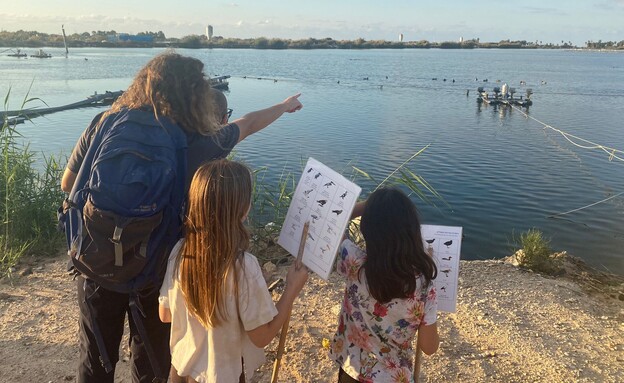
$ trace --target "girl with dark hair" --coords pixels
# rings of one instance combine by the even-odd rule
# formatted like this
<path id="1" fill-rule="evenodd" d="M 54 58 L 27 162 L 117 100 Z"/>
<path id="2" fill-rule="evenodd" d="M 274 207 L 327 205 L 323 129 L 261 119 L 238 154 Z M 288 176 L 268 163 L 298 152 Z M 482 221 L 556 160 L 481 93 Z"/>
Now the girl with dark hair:
<path id="1" fill-rule="evenodd" d="M 437 350 L 439 343 L 436 323 L 437 309 L 436 293 L 433 282 L 437 275 L 437 269 L 433 260 L 424 249 L 416 207 L 404 193 L 395 188 L 383 188 L 372 193 L 365 202 L 356 205 L 353 216 L 362 215 L 360 224 L 366 247 L 365 252 L 348 239 L 343 242 L 338 253 L 337 272 L 348 279 L 337 331 L 330 346 L 330 357 L 340 366 L 338 382 L 413 382 L 413 339 L 418 331 L 418 346 L 425 354 L 432 354 Z"/>
<path id="2" fill-rule="evenodd" d="M 281 328 L 308 276 L 307 268 L 296 269 L 293 264 L 288 273 L 284 292 L 278 302 L 274 305 L 256 257 L 246 251 L 249 245 L 249 233 L 244 223 L 250 208 L 252 193 L 252 181 L 250 169 L 239 163 L 226 160 L 217 160 L 204 165 L 195 173 L 189 192 L 189 212 L 185 227 L 185 238 L 179 241 L 171 253 L 164 282 L 161 288 L 159 313 L 162 322 L 171 322 L 172 383 L 196 383 L 243 382 L 264 362 L 263 347 L 269 343 Z"/>

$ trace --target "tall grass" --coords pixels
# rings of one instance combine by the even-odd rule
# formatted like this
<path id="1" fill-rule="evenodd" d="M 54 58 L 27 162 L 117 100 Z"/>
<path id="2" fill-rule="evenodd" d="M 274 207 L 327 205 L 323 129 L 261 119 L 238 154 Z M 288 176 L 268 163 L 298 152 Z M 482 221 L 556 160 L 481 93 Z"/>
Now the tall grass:
<path id="1" fill-rule="evenodd" d="M 29 253 L 46 254 L 57 253 L 62 238 L 56 229 L 56 209 L 64 197 L 60 187 L 62 167 L 56 157 L 43 157 L 44 168 L 40 170 L 40 162 L 36 155 L 29 147 L 15 125 L 3 118 L 0 134 L 0 212 L 2 219 L 0 223 L 0 276 L 11 272 L 11 267 L 23 256 Z M 28 103 L 38 99 L 28 99 L 28 92 L 21 105 L 22 110 Z M 9 89 L 4 101 L 4 110 L 8 111 Z"/>

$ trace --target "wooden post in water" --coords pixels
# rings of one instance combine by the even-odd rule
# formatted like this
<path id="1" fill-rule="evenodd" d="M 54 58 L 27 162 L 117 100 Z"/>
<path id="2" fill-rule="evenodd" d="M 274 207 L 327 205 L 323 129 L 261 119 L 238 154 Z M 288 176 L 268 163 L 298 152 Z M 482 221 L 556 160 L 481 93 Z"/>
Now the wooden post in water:
<path id="1" fill-rule="evenodd" d="M 62 25 L 62 32 L 64 45 L 66 53 L 65 54 L 66 59 L 68 56 L 68 49 L 66 41 L 66 37 L 64 27 L 64 25 Z"/>
<path id="2" fill-rule="evenodd" d="M 271 383 L 277 383 L 279 370 L 280 365 L 282 356 L 285 348 L 285 344 L 291 313 L 290 311 L 282 327 L 278 347 L 276 358 L 274 362 L 274 365 L 271 379 Z M 296 269 L 298 269 L 303 266 L 302 259 L 305 247 L 305 243 L 307 238 L 309 226 L 309 222 L 306 222 L 303 228 L 299 247 L 295 265 Z"/>

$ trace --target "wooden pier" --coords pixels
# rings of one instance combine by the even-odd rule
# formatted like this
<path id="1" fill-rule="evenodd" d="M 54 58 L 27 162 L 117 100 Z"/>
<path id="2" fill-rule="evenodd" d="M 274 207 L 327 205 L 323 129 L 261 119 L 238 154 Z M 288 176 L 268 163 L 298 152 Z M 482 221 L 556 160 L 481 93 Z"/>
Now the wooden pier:
<path id="1" fill-rule="evenodd" d="M 6 122 L 11 125 L 19 124 L 24 122 L 29 119 L 56 112 L 86 107 L 93 107 L 111 105 L 117 98 L 123 94 L 123 91 L 107 91 L 103 93 L 96 93 L 83 100 L 73 103 L 61 106 L 44 108 L 33 108 L 18 110 L 0 112 L 0 124 Z M 223 90 L 228 89 L 230 83 L 226 80 L 231 77 L 227 75 L 210 78 L 211 88 Z"/>
<path id="2" fill-rule="evenodd" d="M 89 96 L 84 100 L 62 106 L 43 108 L 35 108 L 2 112 L 0 112 L 0 122 L 6 121 L 11 124 L 23 123 L 25 120 L 60 111 L 86 107 L 103 106 L 112 104 L 124 91 L 106 91 L 106 92 Z"/>

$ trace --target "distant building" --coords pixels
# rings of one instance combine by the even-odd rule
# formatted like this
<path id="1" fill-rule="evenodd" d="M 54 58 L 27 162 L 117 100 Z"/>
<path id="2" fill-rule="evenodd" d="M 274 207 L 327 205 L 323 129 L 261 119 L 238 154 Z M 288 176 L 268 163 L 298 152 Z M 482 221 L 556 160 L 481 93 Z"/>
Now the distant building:
<path id="1" fill-rule="evenodd" d="M 459 43 L 463 43 L 464 42 L 464 38 L 462 37 L 459 38 Z"/>
<path id="2" fill-rule="evenodd" d="M 399 42 L 403 42 L 404 35 L 401 33 L 399 35 Z"/>
<path id="3" fill-rule="evenodd" d="M 212 25 L 208 25 L 206 28 L 206 36 L 209 41 L 212 40 L 213 33 L 213 29 Z"/>

